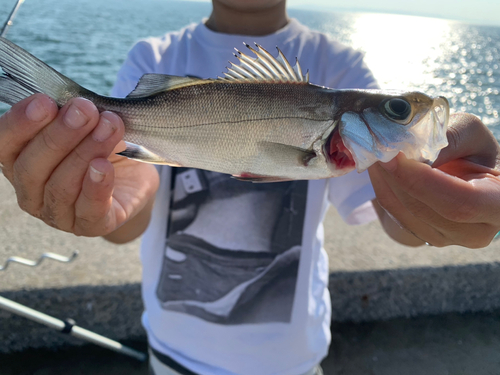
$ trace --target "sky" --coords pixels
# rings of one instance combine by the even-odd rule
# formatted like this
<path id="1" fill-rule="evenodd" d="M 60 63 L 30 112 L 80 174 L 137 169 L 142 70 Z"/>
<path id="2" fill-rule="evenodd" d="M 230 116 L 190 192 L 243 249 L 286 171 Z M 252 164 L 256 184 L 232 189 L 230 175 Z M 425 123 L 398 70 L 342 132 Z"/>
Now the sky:
<path id="1" fill-rule="evenodd" d="M 495 25 L 500 26 L 500 0 L 419 0 L 415 1 L 403 0 L 292 0 L 288 0 L 288 6 L 294 8 L 319 9 L 323 8 L 333 10 L 358 11 L 392 13 L 416 15 L 459 20 L 474 23 Z"/>

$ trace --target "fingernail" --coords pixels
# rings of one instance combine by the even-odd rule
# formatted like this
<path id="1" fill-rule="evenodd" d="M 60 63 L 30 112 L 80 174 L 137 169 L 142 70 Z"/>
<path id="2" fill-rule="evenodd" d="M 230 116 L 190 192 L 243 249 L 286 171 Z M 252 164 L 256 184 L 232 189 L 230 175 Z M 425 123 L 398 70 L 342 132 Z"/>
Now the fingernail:
<path id="1" fill-rule="evenodd" d="M 93 139 L 97 142 L 103 142 L 109 138 L 116 130 L 116 128 L 109 120 L 104 117 L 101 116 L 100 122 L 99 123 L 95 130 L 94 130 L 92 135 Z"/>
<path id="2" fill-rule="evenodd" d="M 76 129 L 80 128 L 85 125 L 88 121 L 89 120 L 87 116 L 83 114 L 83 112 L 79 110 L 76 106 L 77 105 L 72 104 L 68 109 L 65 114 L 63 119 L 66 125 L 72 129 Z"/>
<path id="3" fill-rule="evenodd" d="M 98 183 L 103 181 L 105 177 L 105 173 L 99 171 L 95 168 L 92 166 L 90 166 L 90 177 L 92 181 Z"/>
<path id="4" fill-rule="evenodd" d="M 47 117 L 48 113 L 43 105 L 43 104 L 39 98 L 36 98 L 30 102 L 26 108 L 25 111 L 26 116 L 32 121 L 39 122 L 43 120 Z"/>
<path id="5" fill-rule="evenodd" d="M 397 162 L 396 158 L 393 158 L 393 159 L 386 163 L 380 162 L 380 164 L 385 170 L 389 172 L 393 172 L 396 170 L 397 166 Z"/>

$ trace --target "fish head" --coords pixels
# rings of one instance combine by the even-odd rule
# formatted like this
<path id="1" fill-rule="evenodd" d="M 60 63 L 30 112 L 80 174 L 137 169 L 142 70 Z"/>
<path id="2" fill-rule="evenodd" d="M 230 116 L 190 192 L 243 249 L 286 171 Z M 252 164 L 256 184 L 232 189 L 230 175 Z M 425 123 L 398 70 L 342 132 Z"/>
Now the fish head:
<path id="1" fill-rule="evenodd" d="M 403 152 L 407 158 L 429 163 L 433 162 L 437 157 L 441 149 L 447 146 L 446 130 L 449 118 L 449 103 L 444 97 L 433 98 L 419 92 L 389 92 L 366 90 L 352 90 L 348 97 L 348 101 L 341 107 L 347 109 L 337 115 L 337 131 L 331 135 L 325 145 L 325 153 L 328 152 L 331 169 L 338 169 L 350 164 L 354 164 L 359 173 L 378 161 L 387 162 L 393 159 L 399 152 Z"/>

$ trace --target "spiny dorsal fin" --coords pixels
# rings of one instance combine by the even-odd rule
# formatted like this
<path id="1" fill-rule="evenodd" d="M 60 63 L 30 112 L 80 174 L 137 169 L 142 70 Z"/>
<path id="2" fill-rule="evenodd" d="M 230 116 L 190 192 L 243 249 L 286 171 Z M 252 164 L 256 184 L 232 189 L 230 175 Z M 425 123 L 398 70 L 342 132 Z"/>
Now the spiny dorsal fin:
<path id="1" fill-rule="evenodd" d="M 145 74 L 140 79 L 136 87 L 126 98 L 134 98 L 150 96 L 162 92 L 179 88 L 198 84 L 207 83 L 208 81 L 197 78 L 187 77 L 183 77 L 160 74 Z"/>
<path id="2" fill-rule="evenodd" d="M 309 71 L 304 77 L 299 63 L 297 59 L 294 67 L 291 66 L 279 48 L 277 46 L 278 54 L 278 58 L 274 57 L 261 46 L 255 43 L 257 50 L 253 48 L 248 44 L 244 43 L 247 48 L 256 55 L 256 58 L 252 58 L 236 49 L 238 54 L 234 54 L 239 61 L 239 65 L 229 62 L 231 66 L 227 68 L 228 72 L 223 73 L 225 77 L 218 78 L 231 81 L 235 80 L 239 81 L 243 80 L 260 81 L 299 82 L 303 82 L 307 83 L 309 80 Z"/>

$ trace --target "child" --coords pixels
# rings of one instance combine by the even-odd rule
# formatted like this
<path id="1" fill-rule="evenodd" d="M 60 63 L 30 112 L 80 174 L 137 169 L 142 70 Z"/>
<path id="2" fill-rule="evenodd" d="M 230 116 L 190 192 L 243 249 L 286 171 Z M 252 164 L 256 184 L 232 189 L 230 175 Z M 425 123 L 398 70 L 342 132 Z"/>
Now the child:
<path id="1" fill-rule="evenodd" d="M 393 162 L 371 166 L 369 173 L 355 173 L 329 180 L 257 184 L 239 182 L 217 173 L 187 169 L 157 168 L 115 156 L 111 153 L 124 133 L 120 118 L 111 112 L 99 113 L 92 103 L 80 98 L 74 99 L 60 110 L 44 95 L 35 95 L 15 105 L 0 121 L 0 157 L 5 175 L 15 187 L 21 208 L 54 227 L 80 235 L 94 236 L 103 235 L 110 241 L 121 243 L 134 239 L 145 231 L 141 251 L 143 267 L 143 296 L 146 309 L 143 319 L 151 348 L 151 367 L 154 374 L 281 374 L 285 375 L 320 374 L 319 362 L 326 356 L 330 339 L 330 298 L 328 292 L 328 260 L 322 247 L 323 235 L 322 218 L 330 202 L 348 223 L 359 224 L 376 218 L 375 209 L 389 235 L 403 244 L 420 245 L 426 242 L 439 246 L 455 243 L 475 247 L 487 245 L 500 227 L 500 184 L 493 171 L 499 152 L 499 146 L 489 132 L 475 117 L 463 115 L 454 118 L 455 128 L 450 134 L 451 146 L 444 150 L 435 164 L 459 179 L 423 164 L 406 160 L 401 154 Z M 378 88 L 374 78 L 363 62 L 361 54 L 303 26 L 286 15 L 285 0 L 213 0 L 213 12 L 207 20 L 162 37 L 143 40 L 131 49 L 113 89 L 113 96 L 126 96 L 145 72 L 215 78 L 221 74 L 233 47 L 243 47 L 242 42 L 256 42 L 271 52 L 277 44 L 289 60 L 297 56 L 303 68 L 310 69 L 310 82 L 334 88 Z M 374 187 L 378 199 L 390 215 L 375 201 Z"/>
<path id="2" fill-rule="evenodd" d="M 158 375 L 166 372 L 165 366 L 173 366 L 180 374 L 190 371 L 200 374 L 317 374 L 320 370 L 316 367 L 328 351 L 330 311 L 328 292 L 328 263 L 318 226 L 327 207 L 326 193 L 345 219 L 352 223 L 366 222 L 377 216 L 369 202 L 375 197 L 367 174 L 353 173 L 335 180 L 303 181 L 266 184 L 244 183 L 218 173 L 182 169 L 160 168 L 160 186 L 151 223 L 142 243 L 143 281 L 143 297 L 146 307 L 143 320 L 152 350 L 152 368 Z M 213 14 L 206 21 L 163 36 L 144 40 L 133 46 L 119 74 L 111 96 L 126 96 L 144 73 L 152 73 L 215 78 L 221 75 L 235 47 L 251 55 L 242 42 L 255 42 L 274 54 L 277 45 L 291 62 L 297 56 L 303 68 L 309 70 L 311 83 L 338 88 L 378 88 L 375 79 L 364 64 L 361 54 L 308 29 L 295 20 L 286 18 L 285 1 L 213 1 Z"/>

